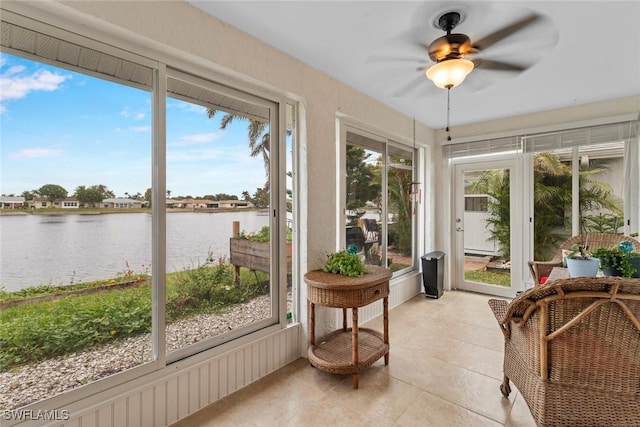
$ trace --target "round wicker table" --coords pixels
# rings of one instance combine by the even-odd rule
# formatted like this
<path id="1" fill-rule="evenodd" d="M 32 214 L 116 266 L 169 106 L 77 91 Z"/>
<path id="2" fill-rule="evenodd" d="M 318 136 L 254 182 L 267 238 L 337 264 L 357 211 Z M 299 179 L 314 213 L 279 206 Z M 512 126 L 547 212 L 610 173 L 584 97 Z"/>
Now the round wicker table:
<path id="1" fill-rule="evenodd" d="M 368 266 L 368 273 L 361 277 L 351 277 L 314 270 L 305 274 L 304 279 L 308 287 L 308 303 L 309 337 L 308 359 L 312 365 L 324 371 L 339 374 L 352 374 L 353 387 L 358 389 L 358 374 L 383 356 L 387 366 L 389 361 L 388 300 L 391 271 L 385 268 Z M 328 334 L 316 342 L 315 333 L 315 304 L 328 307 L 343 308 L 343 327 Z M 367 328 L 358 328 L 358 309 L 381 299 L 383 300 L 383 333 Z M 352 308 L 352 328 L 347 328 L 347 308 Z"/>

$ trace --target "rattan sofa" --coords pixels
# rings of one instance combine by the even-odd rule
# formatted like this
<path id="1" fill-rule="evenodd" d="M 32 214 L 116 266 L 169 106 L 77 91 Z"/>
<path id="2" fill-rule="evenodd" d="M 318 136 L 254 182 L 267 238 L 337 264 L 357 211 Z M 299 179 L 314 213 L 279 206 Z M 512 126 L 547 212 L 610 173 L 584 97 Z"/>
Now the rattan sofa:
<path id="1" fill-rule="evenodd" d="M 599 247 L 611 248 L 623 241 L 630 241 L 634 246 L 636 252 L 640 253 L 640 242 L 628 236 L 600 233 L 587 233 L 574 236 L 562 243 L 554 257 L 551 261 L 529 261 L 528 264 L 531 275 L 534 280 L 534 283 L 539 284 L 542 277 L 548 277 L 553 267 L 558 267 L 562 266 L 562 250 L 570 250 L 574 244 L 582 245 L 586 245 L 588 250 L 594 250 Z"/>
<path id="2" fill-rule="evenodd" d="M 612 277 L 562 279 L 527 290 L 511 301 L 491 299 L 489 303 L 505 336 L 504 365 L 504 381 L 500 388 L 505 398 L 510 392 L 510 380 L 518 388 L 527 403 L 538 426 L 640 426 L 640 279 Z"/>

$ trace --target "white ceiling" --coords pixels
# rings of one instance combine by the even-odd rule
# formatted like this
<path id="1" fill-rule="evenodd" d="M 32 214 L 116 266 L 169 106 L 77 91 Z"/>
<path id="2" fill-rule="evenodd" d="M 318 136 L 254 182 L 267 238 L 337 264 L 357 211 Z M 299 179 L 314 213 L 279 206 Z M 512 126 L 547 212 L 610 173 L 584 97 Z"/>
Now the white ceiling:
<path id="1" fill-rule="evenodd" d="M 518 2 L 504 1 L 486 2 L 463 1 L 189 1 L 194 5 L 304 62 L 435 128 L 446 126 L 446 90 L 436 88 L 419 69 L 431 64 L 425 46 L 444 33 L 432 23 L 444 12 L 452 10 L 463 11 L 464 21 L 453 31 L 467 34 L 473 42 L 533 12 L 543 17 L 532 25 L 483 51 L 482 58 L 532 65 L 521 73 L 475 69 L 462 85 L 451 90 L 451 125 L 458 125 L 640 94 L 640 1 L 564 1 Z"/>

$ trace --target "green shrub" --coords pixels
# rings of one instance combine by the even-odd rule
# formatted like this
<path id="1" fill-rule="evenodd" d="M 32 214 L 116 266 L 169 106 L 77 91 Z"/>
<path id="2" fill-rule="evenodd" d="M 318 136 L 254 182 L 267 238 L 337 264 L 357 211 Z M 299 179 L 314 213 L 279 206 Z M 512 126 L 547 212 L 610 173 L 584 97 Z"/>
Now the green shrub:
<path id="1" fill-rule="evenodd" d="M 94 294 L 66 296 L 58 300 L 19 305 L 0 311 L 0 373 L 22 364 L 35 362 L 83 350 L 118 339 L 150 332 L 152 327 L 152 300 L 150 283 L 133 288 L 108 290 Z M 215 264 L 211 261 L 195 268 L 167 275 L 167 323 L 201 313 L 217 312 L 229 305 L 245 302 L 255 296 L 268 290 L 269 275 L 242 269 L 239 282 L 234 284 L 233 268 L 221 259 Z"/>
<path id="2" fill-rule="evenodd" d="M 151 331 L 151 296 L 150 285 L 123 290 L 114 290 L 96 295 L 70 296 L 55 301 L 17 306 L 3 310 L 0 314 L 0 371 L 4 371 L 14 366 L 50 358 L 85 349 L 95 345 L 122 338 Z"/>
<path id="3" fill-rule="evenodd" d="M 257 232 L 251 233 L 247 233 L 244 231 L 242 231 L 239 237 L 245 239 L 258 242 L 270 242 L 270 226 L 264 226 Z M 288 242 L 292 242 L 292 229 L 289 227 L 287 227 L 286 232 L 286 239 Z"/>
<path id="4" fill-rule="evenodd" d="M 254 282 L 245 276 L 238 283 L 234 283 L 233 270 L 230 265 L 219 259 L 216 264 L 210 261 L 191 269 L 187 269 L 176 274 L 172 281 L 171 287 L 167 289 L 167 302 L 166 307 L 167 319 L 170 321 L 186 317 L 201 312 L 215 312 L 226 306 L 244 302 L 260 293 L 261 287 L 258 279 Z"/>

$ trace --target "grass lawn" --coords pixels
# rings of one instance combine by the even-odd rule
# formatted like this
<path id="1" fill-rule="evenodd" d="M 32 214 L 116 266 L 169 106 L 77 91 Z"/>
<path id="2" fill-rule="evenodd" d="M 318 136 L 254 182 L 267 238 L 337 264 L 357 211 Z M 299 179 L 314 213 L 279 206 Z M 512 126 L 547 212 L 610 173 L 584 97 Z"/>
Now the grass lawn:
<path id="1" fill-rule="evenodd" d="M 511 287 L 511 278 L 509 273 L 503 273 L 493 272 L 478 270 L 470 270 L 465 272 L 465 280 L 496 285 L 507 287 Z"/>

